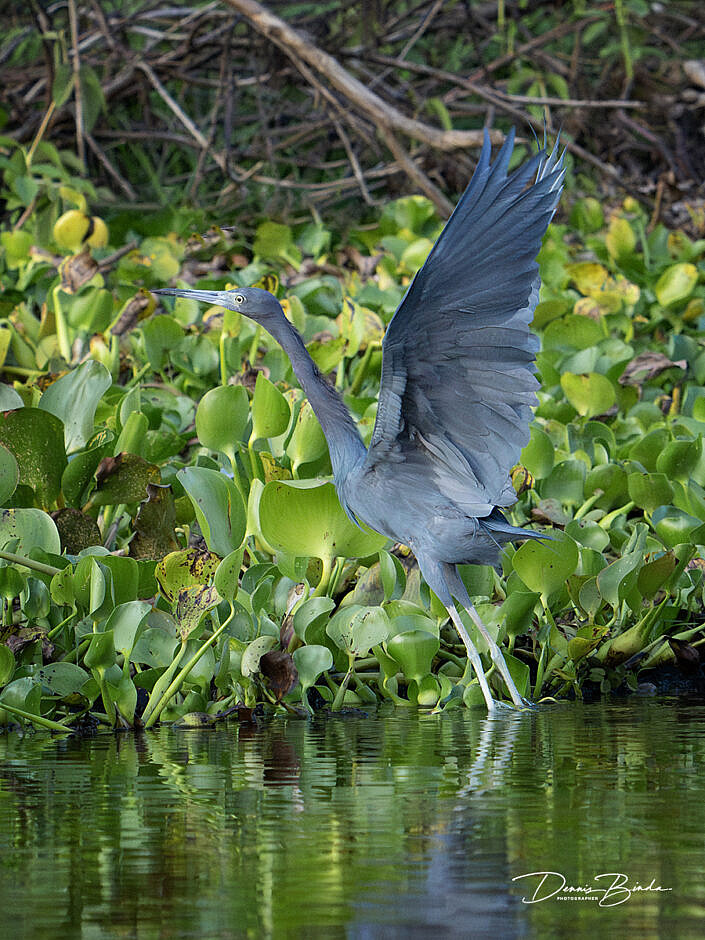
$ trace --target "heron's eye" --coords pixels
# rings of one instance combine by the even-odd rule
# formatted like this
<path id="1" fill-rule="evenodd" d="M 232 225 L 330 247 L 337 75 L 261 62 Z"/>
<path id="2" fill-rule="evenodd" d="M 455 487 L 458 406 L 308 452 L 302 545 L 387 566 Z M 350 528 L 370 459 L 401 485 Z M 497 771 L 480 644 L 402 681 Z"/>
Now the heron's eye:
<path id="1" fill-rule="evenodd" d="M 236 294 L 234 298 L 235 303 L 239 304 L 244 304 L 245 302 L 245 298 L 244 296 L 240 294 Z"/>

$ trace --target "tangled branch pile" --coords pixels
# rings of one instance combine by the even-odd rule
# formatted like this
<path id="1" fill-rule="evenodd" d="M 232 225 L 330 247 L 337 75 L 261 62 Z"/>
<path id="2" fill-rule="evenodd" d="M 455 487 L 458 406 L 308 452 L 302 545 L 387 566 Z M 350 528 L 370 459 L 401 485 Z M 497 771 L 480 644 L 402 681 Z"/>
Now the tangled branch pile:
<path id="1" fill-rule="evenodd" d="M 561 126 L 570 151 L 603 191 L 618 187 L 651 202 L 655 217 L 705 228 L 703 209 L 705 153 L 705 62 L 698 60 L 705 37 L 705 7 L 682 1 L 649 6 L 639 0 L 594 4 L 507 0 L 503 3 L 450 0 L 359 0 L 292 3 L 270 0 L 266 8 L 253 0 L 221 0 L 190 4 L 74 0 L 44 8 L 36 2 L 17 5 L 0 47 L 5 96 L 4 134 L 29 145 L 41 138 L 77 152 L 79 164 L 131 204 L 164 205 L 177 195 L 219 212 L 248 203 L 273 212 L 356 203 L 369 205 L 403 191 L 423 191 L 445 215 L 470 174 L 483 126 L 542 130 L 545 119 L 551 132 Z"/>

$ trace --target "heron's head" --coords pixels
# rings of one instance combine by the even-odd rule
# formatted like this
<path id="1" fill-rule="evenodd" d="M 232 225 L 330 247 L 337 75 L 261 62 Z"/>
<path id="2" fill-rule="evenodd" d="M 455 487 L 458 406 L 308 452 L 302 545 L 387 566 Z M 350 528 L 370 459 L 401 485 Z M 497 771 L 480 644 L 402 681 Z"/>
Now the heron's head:
<path id="1" fill-rule="evenodd" d="M 266 327 L 267 323 L 282 316 L 282 308 L 274 296 L 266 290 L 252 287 L 245 287 L 222 291 L 168 288 L 153 290 L 154 294 L 188 298 L 198 300 L 213 306 L 217 305 L 241 313 Z"/>

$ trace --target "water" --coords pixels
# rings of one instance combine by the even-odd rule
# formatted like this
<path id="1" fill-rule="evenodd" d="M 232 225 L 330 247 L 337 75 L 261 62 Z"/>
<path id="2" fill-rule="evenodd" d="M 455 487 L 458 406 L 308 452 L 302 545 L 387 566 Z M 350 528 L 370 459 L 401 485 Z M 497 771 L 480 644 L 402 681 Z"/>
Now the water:
<path id="1" fill-rule="evenodd" d="M 99 736 L 89 740 L 53 739 L 43 734 L 0 737 L 0 938 L 124 938 L 345 937 L 355 938 L 478 937 L 702 937 L 705 931 L 705 704 L 635 699 L 625 704 L 559 705 L 490 721 L 482 712 L 457 710 L 437 717 L 399 709 L 373 715 L 299 721 L 278 719 L 261 728 L 233 723 L 216 729 Z M 608 894 L 585 894 L 614 882 L 619 874 L 625 877 Z"/>

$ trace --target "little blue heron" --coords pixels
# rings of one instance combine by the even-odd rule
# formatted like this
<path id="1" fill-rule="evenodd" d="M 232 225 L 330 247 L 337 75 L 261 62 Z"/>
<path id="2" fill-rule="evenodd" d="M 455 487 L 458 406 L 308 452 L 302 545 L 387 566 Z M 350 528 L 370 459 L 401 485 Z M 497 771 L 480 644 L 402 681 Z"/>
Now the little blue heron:
<path id="1" fill-rule="evenodd" d="M 258 288 L 238 288 L 226 291 L 165 289 L 154 292 L 190 298 L 238 311 L 262 325 L 283 347 L 327 438 L 337 494 L 346 514 L 412 549 L 424 579 L 445 606 L 467 650 L 489 711 L 503 704 L 493 699 L 479 654 L 459 614 L 456 601 L 465 608 L 483 639 L 517 709 L 529 704 L 518 691 L 500 649 L 478 615 L 456 567 L 464 563 L 497 565 L 501 547 L 512 540 L 544 537 L 538 533 L 510 525 L 501 511 L 517 499 L 509 475 L 528 439 L 537 382 L 534 363 L 538 343 L 529 326 L 539 296 L 538 251 L 560 196 L 564 174 L 563 155 L 543 148 L 511 174 L 507 173 L 515 137 L 511 132 L 493 163 L 487 135 L 473 177 L 425 262 L 415 276 L 385 332 L 377 418 L 368 450 L 351 416 L 335 389 L 323 378 L 275 296 Z"/>

